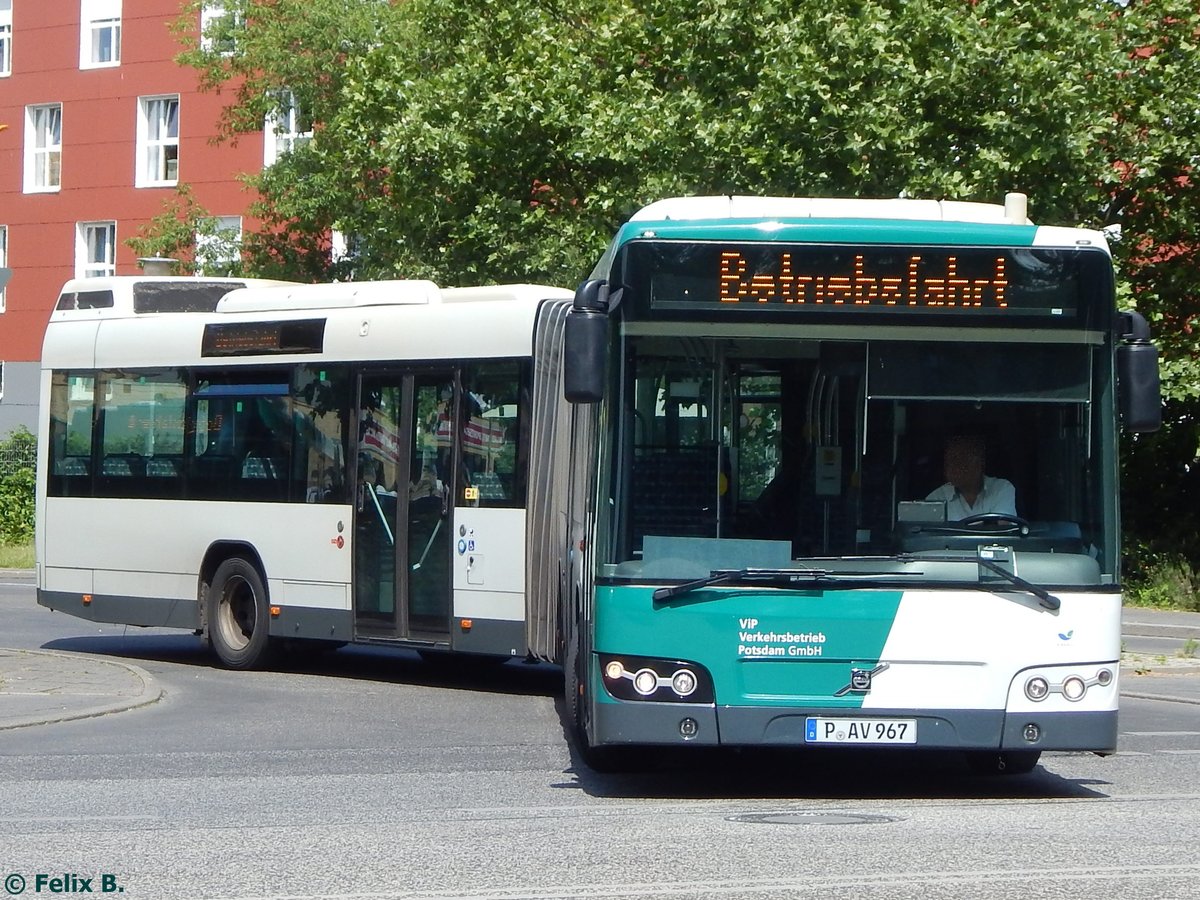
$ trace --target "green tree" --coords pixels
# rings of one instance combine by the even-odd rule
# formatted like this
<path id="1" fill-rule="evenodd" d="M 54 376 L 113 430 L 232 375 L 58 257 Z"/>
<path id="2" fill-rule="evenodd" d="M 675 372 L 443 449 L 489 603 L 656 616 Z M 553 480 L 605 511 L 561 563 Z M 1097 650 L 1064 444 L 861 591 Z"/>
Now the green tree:
<path id="1" fill-rule="evenodd" d="M 139 257 L 157 257 L 175 260 L 175 274 L 192 275 L 200 272 L 214 276 L 236 276 L 245 274 L 242 258 L 242 246 L 236 234 L 220 228 L 219 220 L 214 217 L 195 198 L 187 183 L 179 185 L 174 196 L 165 201 L 163 211 L 140 228 L 137 235 L 124 241 Z"/>
<path id="2" fill-rule="evenodd" d="M 538 279 L 572 286 L 586 274 L 616 227 L 638 206 L 663 196 L 688 193 L 897 196 L 997 201 L 1010 189 L 1027 192 L 1036 221 L 1124 229 L 1114 248 L 1125 303 L 1148 315 L 1161 348 L 1168 425 L 1161 436 L 1129 443 L 1130 522 L 1139 530 L 1154 528 L 1158 483 L 1173 482 L 1190 503 L 1171 530 L 1176 549 L 1200 530 L 1200 367 L 1193 330 L 1200 326 L 1196 233 L 1200 233 L 1200 177 L 1193 172 L 1200 121 L 1200 14 L 1194 0 L 974 0 L 827 0 L 821 3 L 727 0 L 228 0 L 230 34 L 207 52 L 195 41 L 184 55 L 211 89 L 233 85 L 224 133 L 257 130 L 282 89 L 292 89 L 314 125 L 314 138 L 253 179 L 264 229 L 247 239 L 251 264 L 263 274 L 309 277 L 430 277 L 443 283 Z M 332 227 L 352 236 L 356 255 L 331 262 L 327 235 Z"/>

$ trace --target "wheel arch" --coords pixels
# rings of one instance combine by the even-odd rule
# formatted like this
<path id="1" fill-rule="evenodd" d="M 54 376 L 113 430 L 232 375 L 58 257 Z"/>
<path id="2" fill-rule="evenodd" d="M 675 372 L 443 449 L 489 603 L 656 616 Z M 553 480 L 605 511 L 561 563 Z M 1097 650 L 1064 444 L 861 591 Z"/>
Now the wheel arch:
<path id="1" fill-rule="evenodd" d="M 207 548 L 200 567 L 197 589 L 203 632 L 207 638 L 209 627 L 207 609 L 207 596 L 217 569 L 227 560 L 236 557 L 242 557 L 255 568 L 262 582 L 268 604 L 270 600 L 270 589 L 263 562 L 256 548 L 248 542 L 232 540 L 220 540 L 214 542 Z"/>

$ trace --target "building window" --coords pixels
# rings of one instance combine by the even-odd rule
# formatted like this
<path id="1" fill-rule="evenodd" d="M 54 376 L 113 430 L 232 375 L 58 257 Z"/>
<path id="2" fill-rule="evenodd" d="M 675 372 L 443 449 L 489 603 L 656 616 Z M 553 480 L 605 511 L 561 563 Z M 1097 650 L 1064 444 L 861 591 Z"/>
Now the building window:
<path id="1" fill-rule="evenodd" d="M 203 230 L 196 233 L 195 240 L 195 262 L 197 275 L 222 276 L 236 274 L 241 262 L 242 220 L 240 216 L 221 216 L 207 220 L 203 225 Z"/>
<path id="2" fill-rule="evenodd" d="M 278 96 L 279 106 L 267 115 L 264 125 L 264 166 L 269 166 L 298 146 L 312 138 L 312 124 L 303 116 L 298 108 L 295 96 L 291 91 L 281 91 Z"/>
<path id="3" fill-rule="evenodd" d="M 174 186 L 178 181 L 179 143 L 179 95 L 139 98 L 137 145 L 138 166 L 136 187 L 165 186 Z"/>
<path id="4" fill-rule="evenodd" d="M 122 0 L 81 0 L 80 68 L 109 67 L 119 65 L 120 58 Z"/>
<path id="5" fill-rule="evenodd" d="M 224 55 L 232 55 L 236 49 L 236 39 L 243 23 L 237 14 L 228 10 L 223 2 L 204 2 L 200 14 L 200 43 L 203 50 Z"/>
<path id="6" fill-rule="evenodd" d="M 76 251 L 75 278 L 86 277 L 110 276 L 115 274 L 115 264 L 116 222 L 81 222 L 76 225 Z"/>
<path id="7" fill-rule="evenodd" d="M 0 269 L 5 269 L 8 265 L 7 243 L 8 229 L 7 225 L 0 225 Z M 6 296 L 4 283 L 4 279 L 0 276 L 0 313 L 4 312 L 6 308 Z"/>
<path id="8" fill-rule="evenodd" d="M 11 75 L 12 69 L 11 57 L 12 43 L 12 0 L 0 0 L 0 77 Z"/>
<path id="9" fill-rule="evenodd" d="M 60 190 L 61 180 L 62 131 L 62 104 L 26 107 L 25 158 L 24 189 L 25 193 L 56 191 Z"/>

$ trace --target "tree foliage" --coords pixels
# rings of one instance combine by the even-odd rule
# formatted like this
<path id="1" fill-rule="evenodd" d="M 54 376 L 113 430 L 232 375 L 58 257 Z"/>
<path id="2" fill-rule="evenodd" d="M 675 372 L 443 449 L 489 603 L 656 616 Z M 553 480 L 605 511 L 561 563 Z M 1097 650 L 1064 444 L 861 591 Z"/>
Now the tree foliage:
<path id="1" fill-rule="evenodd" d="M 1114 247 L 1125 303 L 1147 314 L 1161 348 L 1168 426 L 1162 436 L 1129 446 L 1134 522 L 1154 506 L 1137 503 L 1165 469 L 1188 496 L 1199 497 L 1200 368 L 1193 331 L 1200 326 L 1196 233 L 1200 232 L 1195 136 L 1200 133 L 1200 14 L 1194 0 L 979 0 L 951 4 L 933 0 L 763 0 L 304 0 L 227 0 L 234 42 L 191 43 L 182 59 L 200 69 L 206 87 L 233 89 L 223 125 L 228 136 L 259 129 L 280 89 L 292 89 L 314 124 L 314 138 L 255 178 L 264 228 L 249 243 L 259 273 L 305 277 L 431 277 L 445 284 L 535 279 L 572 286 L 586 274 L 616 227 L 639 205 L 667 195 L 722 192 L 828 196 L 898 196 L 997 201 L 1010 189 L 1028 192 L 1037 222 L 1123 229 Z M 353 237 L 356 254 L 331 261 L 327 234 L 333 227 Z M 1194 536 L 1200 512 L 1184 517 Z"/>
<path id="2" fill-rule="evenodd" d="M 190 275 L 201 273 L 214 276 L 236 276 L 245 274 L 241 246 L 236 235 L 221 229 L 219 222 L 203 205 L 196 201 L 189 185 L 181 184 L 174 195 L 167 200 L 161 213 L 139 228 L 138 234 L 124 241 L 138 257 L 154 257 L 174 260 L 173 270 L 175 274 Z"/>

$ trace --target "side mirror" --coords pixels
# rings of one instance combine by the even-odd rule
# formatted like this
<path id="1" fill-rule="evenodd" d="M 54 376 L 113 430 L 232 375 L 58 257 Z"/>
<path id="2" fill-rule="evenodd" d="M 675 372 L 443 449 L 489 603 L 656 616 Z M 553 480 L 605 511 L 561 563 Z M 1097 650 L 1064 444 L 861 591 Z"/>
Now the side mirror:
<path id="1" fill-rule="evenodd" d="M 1122 341 L 1116 349 L 1116 358 L 1118 399 L 1122 425 L 1125 430 L 1136 433 L 1156 432 L 1162 424 L 1162 405 L 1157 354 L 1157 349 L 1150 339 L 1150 329 L 1143 316 L 1136 312 L 1120 313 L 1120 336 Z"/>
<path id="2" fill-rule="evenodd" d="M 605 371 L 608 343 L 608 286 L 604 280 L 592 280 L 583 283 L 576 292 L 572 308 L 565 323 L 563 363 L 564 377 L 564 394 L 569 403 L 597 403 L 603 396 L 606 379 Z"/>

